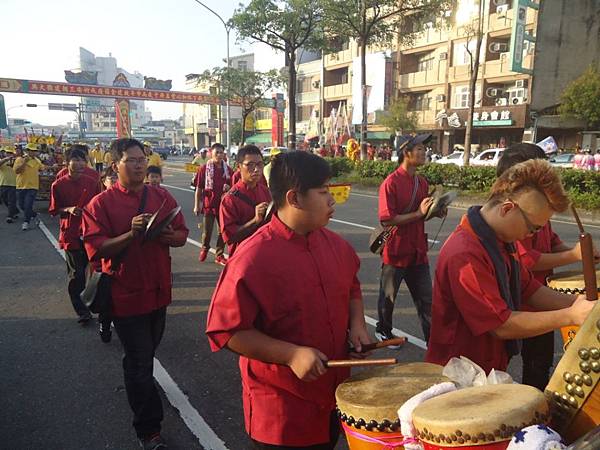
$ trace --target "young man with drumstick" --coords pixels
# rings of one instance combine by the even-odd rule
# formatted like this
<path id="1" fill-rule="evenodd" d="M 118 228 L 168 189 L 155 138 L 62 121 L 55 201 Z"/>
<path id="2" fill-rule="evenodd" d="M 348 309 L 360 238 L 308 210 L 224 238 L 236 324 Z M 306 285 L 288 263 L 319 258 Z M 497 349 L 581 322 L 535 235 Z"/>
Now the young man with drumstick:
<path id="1" fill-rule="evenodd" d="M 213 351 L 227 348 L 239 354 L 246 428 L 254 449 L 334 449 L 339 433 L 339 423 L 334 413 L 336 388 L 349 374 L 349 369 L 325 368 L 328 359 L 346 359 L 349 354 L 349 341 L 359 353 L 370 340 L 366 329 L 360 285 L 357 276 L 360 261 L 351 246 L 339 236 L 325 228 L 334 212 L 334 201 L 328 189 L 327 183 L 331 175 L 328 163 L 319 157 L 305 152 L 297 151 L 280 155 L 274 160 L 270 178 L 270 186 L 276 211 L 270 222 L 263 226 L 238 248 L 222 273 L 211 302 L 206 332 Z"/>
<path id="2" fill-rule="evenodd" d="M 570 247 L 563 243 L 559 237 L 553 230 L 549 221 L 537 232 L 531 236 L 515 242 L 522 264 L 533 272 L 533 277 L 544 285 L 548 276 L 552 275 L 554 268 L 567 265 L 582 260 L 581 249 L 579 242 L 574 246 Z M 523 361 L 522 383 L 533 386 L 543 391 L 549 381 L 550 372 L 554 358 L 554 330 L 544 334 L 524 339 L 521 354 Z M 529 143 L 518 143 L 511 146 L 505 150 L 499 161 L 496 172 L 499 177 L 508 169 L 516 164 L 533 159 L 546 159 L 545 153 L 539 146 Z"/>
<path id="3" fill-rule="evenodd" d="M 594 305 L 582 296 L 562 294 L 542 285 L 521 262 L 513 243 L 531 236 L 541 230 L 555 212 L 567 210 L 569 203 L 559 177 L 550 164 L 542 160 L 532 160 L 515 165 L 505 172 L 496 180 L 484 205 L 471 207 L 441 249 L 437 264 L 433 290 L 432 331 L 425 361 L 444 365 L 453 357 L 466 356 L 488 372 L 492 369 L 506 370 L 511 357 L 520 353 L 521 339 L 537 336 L 564 326 L 581 325 Z"/>

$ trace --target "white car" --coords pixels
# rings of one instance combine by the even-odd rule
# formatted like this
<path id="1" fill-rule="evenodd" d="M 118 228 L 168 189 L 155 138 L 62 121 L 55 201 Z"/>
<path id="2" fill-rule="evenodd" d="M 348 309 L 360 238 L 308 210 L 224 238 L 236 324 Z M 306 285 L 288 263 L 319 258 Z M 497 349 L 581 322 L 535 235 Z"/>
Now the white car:
<path id="1" fill-rule="evenodd" d="M 499 160 L 503 153 L 504 148 L 498 148 L 494 149 L 489 149 L 484 151 L 480 153 L 475 157 L 471 158 L 470 163 L 473 166 L 496 166 Z"/>
<path id="2" fill-rule="evenodd" d="M 451 154 L 443 157 L 435 161 L 434 160 L 435 164 L 453 164 L 458 166 L 462 166 L 464 165 L 463 158 L 464 152 L 462 151 L 456 151 Z"/>
<path id="3" fill-rule="evenodd" d="M 563 154 L 559 154 L 549 159 L 550 164 L 556 167 L 573 168 L 573 161 L 575 154 L 571 153 L 565 153 Z"/>
<path id="4" fill-rule="evenodd" d="M 263 157 L 269 157 L 272 149 L 275 148 L 279 149 L 282 152 L 280 153 L 285 153 L 289 150 L 288 149 L 287 147 L 265 147 L 261 152 Z"/>

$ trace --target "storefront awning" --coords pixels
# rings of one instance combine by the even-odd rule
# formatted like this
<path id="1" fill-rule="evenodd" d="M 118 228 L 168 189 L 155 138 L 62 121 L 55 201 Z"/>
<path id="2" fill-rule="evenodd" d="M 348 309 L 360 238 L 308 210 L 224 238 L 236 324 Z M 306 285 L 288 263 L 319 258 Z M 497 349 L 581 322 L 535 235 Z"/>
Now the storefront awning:
<path id="1" fill-rule="evenodd" d="M 266 144 L 270 145 L 272 142 L 272 136 L 270 132 L 268 133 L 258 133 L 248 137 L 245 139 L 245 143 L 248 144 Z"/>
<path id="2" fill-rule="evenodd" d="M 392 133 L 385 131 L 376 131 L 372 132 L 367 132 L 367 140 L 384 140 L 388 141 L 393 133 Z"/>

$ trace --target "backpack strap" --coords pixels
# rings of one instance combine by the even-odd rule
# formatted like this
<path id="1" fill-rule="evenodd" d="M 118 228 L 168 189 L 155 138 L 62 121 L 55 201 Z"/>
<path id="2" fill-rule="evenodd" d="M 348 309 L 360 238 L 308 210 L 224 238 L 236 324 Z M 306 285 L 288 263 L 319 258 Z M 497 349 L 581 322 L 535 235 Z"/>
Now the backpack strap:
<path id="1" fill-rule="evenodd" d="M 238 198 L 253 208 L 257 207 L 256 206 L 256 203 L 249 197 L 245 194 L 236 189 L 229 191 L 229 194 L 233 196 Z"/>

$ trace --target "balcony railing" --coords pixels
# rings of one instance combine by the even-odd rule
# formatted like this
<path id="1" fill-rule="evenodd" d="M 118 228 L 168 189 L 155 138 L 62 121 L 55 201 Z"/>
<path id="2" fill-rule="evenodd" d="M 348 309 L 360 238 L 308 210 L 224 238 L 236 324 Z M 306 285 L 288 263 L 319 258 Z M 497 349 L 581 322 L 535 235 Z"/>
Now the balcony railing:
<path id="1" fill-rule="evenodd" d="M 421 32 L 416 34 L 415 35 L 414 41 L 403 46 L 402 45 L 402 50 L 408 50 L 429 45 L 447 41 L 448 39 L 448 31 L 443 29 L 427 28 Z"/>
<path id="2" fill-rule="evenodd" d="M 296 95 L 296 101 L 298 105 L 300 105 L 306 103 L 318 103 L 319 101 L 319 89 L 314 91 L 298 93 Z"/>
<path id="3" fill-rule="evenodd" d="M 444 74 L 446 70 L 445 64 L 440 64 L 439 70 L 432 70 L 402 74 L 399 77 L 399 89 L 405 89 L 416 88 L 436 84 L 445 83 Z"/>
<path id="4" fill-rule="evenodd" d="M 346 83 L 344 84 L 340 84 L 329 86 L 324 87 L 324 98 L 327 100 L 340 99 L 338 98 L 350 97 L 352 94 L 351 83 Z"/>
<path id="5" fill-rule="evenodd" d="M 490 15 L 489 24 L 489 31 L 496 31 L 501 30 L 508 29 L 512 27 L 512 23 L 514 19 L 514 14 L 515 8 L 509 8 L 506 14 L 500 14 L 494 13 Z M 536 11 L 528 7 L 527 12 L 526 21 L 526 25 L 531 25 L 535 23 Z"/>
<path id="6" fill-rule="evenodd" d="M 498 60 L 489 61 L 485 63 L 484 74 L 486 78 L 491 77 L 497 77 L 511 75 L 515 74 L 511 70 L 512 63 L 507 53 L 507 57 L 503 57 Z M 533 55 L 526 55 L 523 60 L 523 67 L 528 68 L 532 68 L 533 60 Z"/>
<path id="7" fill-rule="evenodd" d="M 324 62 L 325 68 L 329 68 L 344 64 L 351 63 L 353 59 L 353 53 L 351 49 L 347 49 L 342 51 L 325 55 Z"/>
<path id="8" fill-rule="evenodd" d="M 425 110 L 421 111 L 416 111 L 410 112 L 416 114 L 418 121 L 419 126 L 423 128 L 434 128 L 436 112 L 433 110 Z"/>

